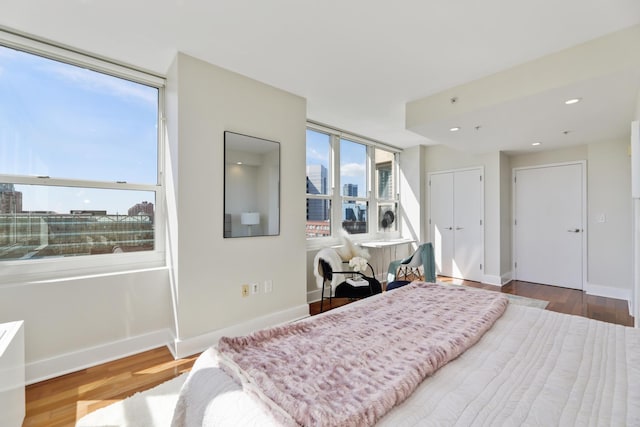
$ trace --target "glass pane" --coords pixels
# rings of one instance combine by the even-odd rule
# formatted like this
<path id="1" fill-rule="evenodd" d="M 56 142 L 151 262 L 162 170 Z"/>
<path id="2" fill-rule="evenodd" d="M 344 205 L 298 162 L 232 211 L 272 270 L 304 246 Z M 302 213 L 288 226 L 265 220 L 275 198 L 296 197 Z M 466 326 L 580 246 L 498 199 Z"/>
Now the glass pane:
<path id="1" fill-rule="evenodd" d="M 0 185 L 0 260 L 31 259 L 47 257 L 72 256 L 139 251 L 149 251 L 154 249 L 154 217 L 155 193 L 148 191 L 118 190 L 28 185 L 17 185 L 4 183 Z"/>
<path id="2" fill-rule="evenodd" d="M 397 203 L 379 203 L 378 206 L 378 231 L 387 232 L 394 231 L 398 231 Z"/>
<path id="3" fill-rule="evenodd" d="M 379 199 L 384 199 L 389 200 L 394 199 L 395 192 L 394 191 L 393 172 L 395 168 L 394 165 L 395 157 L 394 153 L 376 148 L 375 151 L 375 174 L 377 197 Z"/>
<path id="4" fill-rule="evenodd" d="M 330 200 L 307 198 L 307 210 L 306 233 L 306 237 L 327 237 L 331 236 L 331 205 Z"/>
<path id="5" fill-rule="evenodd" d="M 331 146 L 331 140 L 330 135 L 307 129 L 306 134 L 306 189 L 307 194 L 319 194 L 328 195 L 330 188 L 330 168 Z"/>
<path id="6" fill-rule="evenodd" d="M 367 233 L 368 209 L 368 202 L 356 201 L 351 200 L 342 202 L 342 227 L 350 234 L 356 234 Z"/>
<path id="7" fill-rule="evenodd" d="M 340 145 L 340 184 L 342 187 L 342 196 L 351 197 L 367 197 L 366 193 L 367 187 L 367 170 L 366 166 L 367 158 L 367 146 L 347 140 L 341 138 Z"/>
<path id="8" fill-rule="evenodd" d="M 158 89 L 60 62 L 0 46 L 0 169 L 0 173 L 102 181 L 126 181 L 132 183 L 157 184 L 157 147 Z"/>

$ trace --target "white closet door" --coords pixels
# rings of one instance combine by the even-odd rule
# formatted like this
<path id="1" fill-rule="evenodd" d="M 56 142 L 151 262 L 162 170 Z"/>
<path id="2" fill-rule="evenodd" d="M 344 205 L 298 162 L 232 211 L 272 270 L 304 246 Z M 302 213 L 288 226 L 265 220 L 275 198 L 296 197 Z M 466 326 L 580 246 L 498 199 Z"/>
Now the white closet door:
<path id="1" fill-rule="evenodd" d="M 469 280 L 482 281 L 483 275 L 483 239 L 482 208 L 483 204 L 482 177 L 481 170 L 475 169 L 474 170 L 458 171 L 454 172 L 454 224 L 453 228 L 454 240 L 453 277 L 462 278 Z"/>
<path id="2" fill-rule="evenodd" d="M 482 281 L 483 275 L 484 246 L 483 239 L 483 193 L 482 168 L 430 174 L 429 178 L 430 204 L 430 234 L 434 249 L 437 274 L 457 278 L 478 281 Z"/>
<path id="3" fill-rule="evenodd" d="M 453 250 L 454 246 L 453 217 L 454 196 L 453 189 L 453 173 L 441 173 L 430 175 L 430 231 L 431 241 L 434 247 L 436 270 L 436 274 L 453 277 Z"/>
<path id="4" fill-rule="evenodd" d="M 515 275 L 518 280 L 578 289 L 583 289 L 584 204 L 585 204 L 583 188 L 584 168 L 582 163 L 555 165 L 515 170 L 514 195 L 514 247 Z"/>

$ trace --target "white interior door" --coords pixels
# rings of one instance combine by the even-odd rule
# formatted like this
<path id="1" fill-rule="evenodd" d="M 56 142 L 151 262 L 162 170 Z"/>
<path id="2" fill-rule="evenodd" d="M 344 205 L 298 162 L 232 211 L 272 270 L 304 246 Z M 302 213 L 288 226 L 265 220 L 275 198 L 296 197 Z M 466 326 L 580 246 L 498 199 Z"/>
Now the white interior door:
<path id="1" fill-rule="evenodd" d="M 515 277 L 519 280 L 578 289 L 583 289 L 584 223 L 584 163 L 554 165 L 514 170 L 514 255 Z"/>
<path id="2" fill-rule="evenodd" d="M 429 174 L 430 208 L 430 234 L 434 249 L 437 274 L 445 276 L 470 280 L 481 281 L 483 274 L 484 245 L 483 240 L 483 193 L 482 168 L 467 170 Z"/>
<path id="3" fill-rule="evenodd" d="M 453 227 L 454 239 L 453 277 L 463 278 L 469 280 L 482 281 L 483 271 L 483 227 L 482 208 L 483 204 L 482 177 L 481 169 L 458 171 L 454 172 L 454 223 Z"/>
<path id="4" fill-rule="evenodd" d="M 454 204 L 453 181 L 453 173 L 440 173 L 430 175 L 430 231 L 431 241 L 434 247 L 436 270 L 436 274 L 453 277 L 453 239 L 454 235 L 453 228 L 453 208 Z"/>

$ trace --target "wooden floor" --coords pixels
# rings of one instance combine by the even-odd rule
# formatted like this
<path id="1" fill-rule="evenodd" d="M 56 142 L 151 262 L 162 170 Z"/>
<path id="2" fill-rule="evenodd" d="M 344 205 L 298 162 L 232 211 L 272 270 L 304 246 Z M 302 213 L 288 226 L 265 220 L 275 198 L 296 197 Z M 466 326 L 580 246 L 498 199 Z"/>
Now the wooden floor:
<path id="1" fill-rule="evenodd" d="M 634 326 L 634 318 L 629 314 L 627 301 L 609 298 L 587 295 L 583 291 L 519 281 L 512 281 L 501 288 L 496 286 L 470 281 L 463 281 L 439 276 L 438 280 L 445 282 L 451 282 L 479 288 L 542 300 L 549 301 L 548 310 L 569 314 L 578 315 L 602 321 L 629 326 Z M 347 298 L 333 298 L 330 308 L 335 308 L 350 302 Z M 320 302 L 310 303 L 310 314 L 314 315 L 320 312 Z M 324 310 L 327 311 L 328 300 L 324 300 Z"/>
<path id="2" fill-rule="evenodd" d="M 28 386 L 26 390 L 26 417 L 23 427 L 45 427 L 74 426 L 77 419 L 97 409 L 128 397 L 139 391 L 148 389 L 190 370 L 197 356 L 174 360 L 169 351 L 164 347 L 115 361 Z M 563 313 L 579 315 L 607 322 L 633 326 L 633 318 L 629 315 L 626 301 L 585 295 L 582 291 L 515 281 L 501 288 L 475 282 L 463 281 L 465 285 L 549 301 L 547 309 Z M 310 312 L 313 316 L 319 312 L 320 302 L 310 304 Z M 332 309 L 350 301 L 343 299 L 333 299 Z M 439 278 L 444 281 L 451 280 L 446 278 Z"/>
<path id="3" fill-rule="evenodd" d="M 95 410 L 128 397 L 139 391 L 146 390 L 164 382 L 190 370 L 197 356 L 174 360 L 166 346 L 122 359 L 93 367 L 42 382 L 27 386 L 26 391 L 26 415 L 23 427 L 45 426 L 50 427 L 75 426 L 76 421 L 83 416 Z"/>

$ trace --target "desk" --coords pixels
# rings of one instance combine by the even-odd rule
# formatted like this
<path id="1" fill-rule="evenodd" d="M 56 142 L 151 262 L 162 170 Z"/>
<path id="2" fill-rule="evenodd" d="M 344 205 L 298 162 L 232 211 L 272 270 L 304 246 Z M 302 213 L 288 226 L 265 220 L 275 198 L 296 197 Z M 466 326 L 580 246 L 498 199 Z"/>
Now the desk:
<path id="1" fill-rule="evenodd" d="M 375 277 L 381 282 L 386 282 L 387 276 L 387 270 L 390 262 L 396 260 L 404 258 L 410 255 L 413 251 L 411 244 L 416 241 L 412 239 L 392 239 L 388 240 L 380 240 L 364 242 L 359 243 L 358 245 L 369 250 L 371 256 L 370 263 L 375 269 Z"/>

